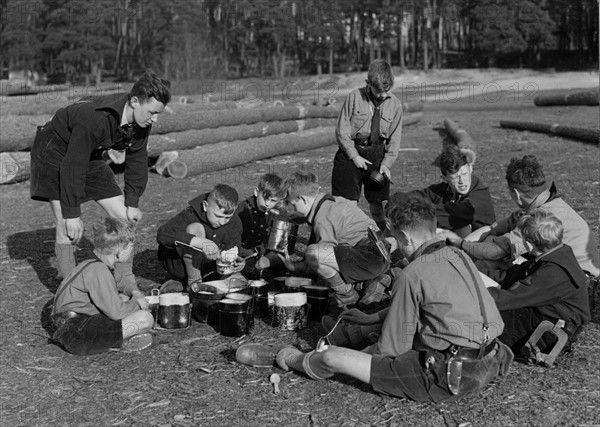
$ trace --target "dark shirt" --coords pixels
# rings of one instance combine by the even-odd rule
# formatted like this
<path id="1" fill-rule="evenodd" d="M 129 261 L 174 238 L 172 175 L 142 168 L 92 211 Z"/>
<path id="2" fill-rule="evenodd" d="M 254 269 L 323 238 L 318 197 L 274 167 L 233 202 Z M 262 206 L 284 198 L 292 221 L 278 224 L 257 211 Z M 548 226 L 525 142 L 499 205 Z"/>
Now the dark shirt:
<path id="1" fill-rule="evenodd" d="M 444 182 L 432 185 L 421 190 L 414 190 L 408 193 L 413 193 L 418 194 L 433 203 L 436 208 L 437 226 L 440 228 L 452 230 L 461 228 L 470 225 L 475 230 L 484 226 L 493 224 L 495 220 L 495 213 L 488 187 L 484 185 L 477 176 L 472 175 L 472 180 L 471 187 L 468 193 L 464 195 L 458 195 L 453 193 L 449 185 Z"/>
<path id="2" fill-rule="evenodd" d="M 546 318 L 553 321 L 560 319 L 571 322 L 575 329 L 590 321 L 590 316 L 586 278 L 577 261 L 570 246 L 564 245 L 539 257 L 511 267 L 505 271 L 485 272 L 491 277 L 498 281 L 502 288 L 488 288 L 500 311 L 529 307 L 535 307 Z"/>
<path id="3" fill-rule="evenodd" d="M 240 218 L 234 214 L 228 223 L 218 228 L 213 228 L 210 224 L 207 219 L 206 213 L 203 208 L 203 201 L 207 199 L 209 193 L 204 193 L 189 201 L 189 206 L 159 228 L 157 234 L 157 240 L 159 244 L 168 248 L 175 248 L 175 241 L 180 241 L 189 245 L 194 235 L 186 232 L 187 226 L 193 223 L 201 223 L 205 231 L 205 237 L 218 245 L 220 250 L 227 250 L 236 246 L 239 247 L 241 243 L 242 225 Z"/>
<path id="4" fill-rule="evenodd" d="M 241 245 L 243 249 L 253 249 L 259 246 L 268 240 L 269 234 L 269 224 L 271 216 L 268 212 L 261 212 L 257 206 L 257 199 L 254 195 L 249 197 L 238 205 L 236 213 L 239 217 L 241 221 L 243 229 L 241 239 Z"/>
<path id="5" fill-rule="evenodd" d="M 85 185 L 89 162 L 99 157 L 102 152 L 108 149 L 126 149 L 124 176 L 125 180 L 124 193 L 126 206 L 138 207 L 139 199 L 145 190 L 148 178 L 147 140 L 151 126 L 144 128 L 134 125 L 130 139 L 120 130 L 121 119 L 128 95 L 115 96 L 114 94 L 84 99 L 58 110 L 50 121 L 58 139 L 54 139 L 60 146 L 56 148 L 65 155 L 60 167 L 60 198 L 62 213 L 65 218 L 75 218 L 81 215 L 80 205 L 85 200 Z"/>

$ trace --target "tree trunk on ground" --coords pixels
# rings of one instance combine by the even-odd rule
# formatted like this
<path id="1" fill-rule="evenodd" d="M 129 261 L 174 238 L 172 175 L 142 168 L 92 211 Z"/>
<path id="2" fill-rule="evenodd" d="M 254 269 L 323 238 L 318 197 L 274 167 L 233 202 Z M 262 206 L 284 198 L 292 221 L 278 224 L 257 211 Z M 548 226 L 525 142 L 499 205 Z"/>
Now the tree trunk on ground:
<path id="1" fill-rule="evenodd" d="M 598 106 L 600 104 L 599 99 L 600 92 L 596 91 L 584 91 L 582 92 L 578 92 L 566 94 L 552 95 L 541 95 L 534 98 L 534 104 L 537 106 L 553 106 L 576 105 Z"/>
<path id="2" fill-rule="evenodd" d="M 565 126 L 557 124 L 549 124 L 530 122 L 508 121 L 501 121 L 500 126 L 505 128 L 543 133 L 561 136 L 598 144 L 600 139 L 600 129 L 575 127 L 571 126 Z"/>
<path id="3" fill-rule="evenodd" d="M 157 123 L 153 125 L 152 133 L 157 134 L 161 134 L 175 132 L 192 129 L 203 129 L 254 123 L 276 121 L 293 120 L 307 118 L 337 118 L 339 113 L 338 108 L 313 106 L 309 105 L 304 106 L 293 106 L 244 109 L 221 111 L 183 112 L 181 111 L 176 114 L 170 115 L 163 115 Z"/>
<path id="4" fill-rule="evenodd" d="M 150 157 L 158 156 L 163 151 L 192 149 L 196 147 L 211 144 L 228 141 L 241 140 L 293 132 L 320 127 L 330 127 L 336 124 L 337 119 L 320 119 L 316 118 L 303 120 L 275 122 L 262 122 L 248 125 L 246 124 L 208 129 L 189 130 L 159 135 L 150 135 L 148 143 L 148 153 Z"/>

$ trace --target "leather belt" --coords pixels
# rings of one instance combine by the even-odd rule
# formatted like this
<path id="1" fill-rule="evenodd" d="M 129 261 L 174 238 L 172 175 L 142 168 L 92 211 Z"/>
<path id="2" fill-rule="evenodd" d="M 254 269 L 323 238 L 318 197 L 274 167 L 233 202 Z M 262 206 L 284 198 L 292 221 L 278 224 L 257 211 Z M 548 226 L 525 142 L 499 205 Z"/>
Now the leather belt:
<path id="1" fill-rule="evenodd" d="M 52 318 L 57 325 L 65 323 L 67 320 L 79 317 L 85 315 L 72 311 L 64 311 L 66 312 L 57 313 L 52 315 Z"/>
<path id="2" fill-rule="evenodd" d="M 480 349 L 467 348 L 454 345 L 452 345 L 444 351 L 454 357 L 473 359 L 478 359 L 480 356 Z M 484 348 L 481 358 L 485 357 L 487 355 L 495 349 L 497 345 L 497 341 L 494 339 Z"/>

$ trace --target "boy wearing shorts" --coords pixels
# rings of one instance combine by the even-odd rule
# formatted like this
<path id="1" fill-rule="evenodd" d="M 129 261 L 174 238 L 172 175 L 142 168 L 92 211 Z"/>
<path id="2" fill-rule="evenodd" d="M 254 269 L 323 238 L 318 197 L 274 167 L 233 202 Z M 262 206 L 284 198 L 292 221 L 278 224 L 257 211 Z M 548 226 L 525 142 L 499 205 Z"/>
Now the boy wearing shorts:
<path id="1" fill-rule="evenodd" d="M 153 317 L 148 310 L 147 300 L 142 296 L 134 294 L 138 287 L 125 280 L 115 280 L 113 265 L 121 259 L 128 259 L 134 247 L 134 225 L 126 220 L 107 217 L 100 225 L 94 228 L 94 249 L 95 259 L 86 261 L 75 267 L 62 282 L 55 295 L 52 317 L 57 328 L 52 337 L 71 353 L 78 355 L 89 355 L 105 352 L 112 348 L 120 348 L 125 351 L 135 351 L 144 349 L 152 344 L 152 336 L 148 333 L 154 322 Z"/>

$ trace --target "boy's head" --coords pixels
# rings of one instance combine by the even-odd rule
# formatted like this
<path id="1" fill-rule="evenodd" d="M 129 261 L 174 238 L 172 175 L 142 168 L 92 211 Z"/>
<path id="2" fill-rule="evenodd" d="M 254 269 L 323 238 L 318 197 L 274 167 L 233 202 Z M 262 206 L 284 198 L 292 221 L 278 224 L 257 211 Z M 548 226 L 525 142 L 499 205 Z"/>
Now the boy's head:
<path id="1" fill-rule="evenodd" d="M 531 252 L 537 255 L 542 254 L 558 246 L 562 243 L 563 233 L 563 226 L 561 221 L 551 213 L 538 208 L 531 211 L 520 218 L 518 222 L 517 226 L 521 233 L 525 246 L 531 245 L 533 249 Z"/>
<path id="2" fill-rule="evenodd" d="M 290 204 L 294 210 L 306 217 L 309 213 L 314 201 L 320 190 L 320 186 L 315 175 L 311 173 L 294 172 L 290 177 L 286 178 L 283 185 L 286 202 Z"/>
<path id="3" fill-rule="evenodd" d="M 134 84 L 129 94 L 129 106 L 133 111 L 133 121 L 139 126 L 144 128 L 149 126 L 156 122 L 158 114 L 162 113 L 165 107 L 171 99 L 170 89 L 170 82 L 160 78 L 155 74 L 148 71 L 138 80 Z"/>
<path id="4" fill-rule="evenodd" d="M 386 223 L 395 239 L 396 238 L 406 257 L 412 255 L 421 245 L 435 236 L 437 221 L 434 206 L 428 201 L 421 196 L 403 193 L 393 195 L 386 207 Z"/>
<path id="5" fill-rule="evenodd" d="M 217 184 L 209 194 L 206 200 L 203 201 L 203 208 L 209 223 L 213 228 L 218 228 L 228 223 L 234 214 L 238 204 L 239 198 L 237 191 L 233 188 L 224 184 Z"/>
<path id="6" fill-rule="evenodd" d="M 525 155 L 522 159 L 516 158 L 512 158 L 507 168 L 505 176 L 511 197 L 519 207 L 526 208 L 533 199 L 543 192 L 546 188 L 546 179 L 541 165 L 534 155 Z"/>
<path id="7" fill-rule="evenodd" d="M 454 194 L 464 195 L 468 193 L 471 187 L 472 179 L 472 166 L 468 161 L 467 157 L 455 146 L 450 146 L 442 152 L 437 160 L 442 174 L 442 178 L 450 187 Z"/>
<path id="8" fill-rule="evenodd" d="M 285 195 L 283 188 L 283 180 L 277 175 L 273 173 L 267 173 L 261 177 L 257 187 L 254 191 L 254 196 L 255 194 L 258 209 L 263 212 L 268 212 L 276 206 Z"/>
<path id="9" fill-rule="evenodd" d="M 93 227 L 94 243 L 95 249 L 104 255 L 115 254 L 117 259 L 126 260 L 130 257 L 135 239 L 135 224 L 127 220 L 108 217 L 107 216 L 104 220 Z"/>
<path id="10" fill-rule="evenodd" d="M 378 59 L 372 62 L 369 66 L 367 78 L 366 82 L 369 89 L 375 98 L 382 100 L 386 98 L 394 83 L 394 78 L 391 66 L 386 61 Z"/>

